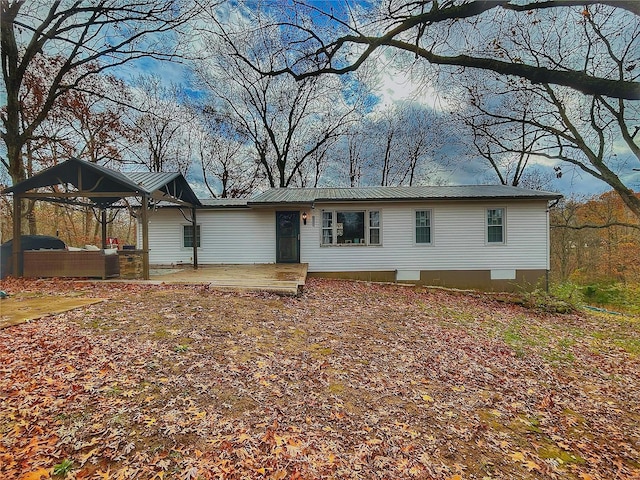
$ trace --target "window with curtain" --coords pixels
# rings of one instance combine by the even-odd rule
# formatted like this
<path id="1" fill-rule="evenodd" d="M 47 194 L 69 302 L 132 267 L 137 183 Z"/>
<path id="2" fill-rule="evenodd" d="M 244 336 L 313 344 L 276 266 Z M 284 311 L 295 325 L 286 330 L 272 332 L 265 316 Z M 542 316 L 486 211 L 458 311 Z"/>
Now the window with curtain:
<path id="1" fill-rule="evenodd" d="M 380 211 L 374 210 L 353 211 L 339 210 L 334 211 L 322 211 L 322 222 L 321 245 L 379 245 L 381 242 L 381 218 Z"/>

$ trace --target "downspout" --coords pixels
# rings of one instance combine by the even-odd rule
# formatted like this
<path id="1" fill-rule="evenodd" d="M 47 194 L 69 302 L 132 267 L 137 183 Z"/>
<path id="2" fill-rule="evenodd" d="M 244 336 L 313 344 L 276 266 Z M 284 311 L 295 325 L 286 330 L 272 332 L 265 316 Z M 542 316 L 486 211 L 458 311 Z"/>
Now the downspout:
<path id="1" fill-rule="evenodd" d="M 545 237 L 546 245 L 546 258 L 545 281 L 545 290 L 548 295 L 550 288 L 549 282 L 550 272 L 550 214 L 549 216 L 550 205 L 546 210 L 546 239 Z"/>
<path id="2" fill-rule="evenodd" d="M 197 225 L 196 212 L 196 208 L 194 205 L 192 208 L 192 220 L 193 242 L 193 266 L 194 270 L 198 270 L 198 263 L 197 252 L 198 246 Z"/>

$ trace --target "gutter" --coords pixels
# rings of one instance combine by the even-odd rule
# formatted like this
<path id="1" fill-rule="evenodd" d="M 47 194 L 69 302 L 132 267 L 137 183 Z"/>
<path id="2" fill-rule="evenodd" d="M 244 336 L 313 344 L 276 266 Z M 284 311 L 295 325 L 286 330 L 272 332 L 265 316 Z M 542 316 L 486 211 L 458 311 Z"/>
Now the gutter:
<path id="1" fill-rule="evenodd" d="M 555 200 L 554 206 L 560 201 L 562 195 L 550 197 L 546 196 L 481 196 L 459 197 L 420 197 L 410 198 L 406 197 L 384 198 L 339 198 L 319 197 L 309 201 L 248 201 L 247 205 L 251 207 L 268 206 L 289 206 L 293 207 L 300 206 L 311 206 L 317 203 L 377 203 L 392 202 L 396 203 L 427 202 L 475 201 L 481 200 L 488 201 L 499 201 L 510 200 L 514 201 L 523 200 L 531 200 L 548 201 Z"/>

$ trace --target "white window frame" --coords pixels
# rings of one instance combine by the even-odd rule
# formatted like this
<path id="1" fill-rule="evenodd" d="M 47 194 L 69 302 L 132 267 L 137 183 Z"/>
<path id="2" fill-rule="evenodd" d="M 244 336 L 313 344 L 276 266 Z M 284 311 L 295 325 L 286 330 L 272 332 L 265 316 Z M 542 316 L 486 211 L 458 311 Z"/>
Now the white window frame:
<path id="1" fill-rule="evenodd" d="M 185 227 L 190 227 L 194 226 L 190 223 L 181 224 L 181 248 L 185 250 L 192 250 L 194 246 L 185 246 Z M 199 239 L 199 244 L 197 248 L 200 249 L 202 245 L 202 226 L 198 223 L 196 226 L 196 235 L 193 241 L 198 241 Z"/>
<path id="2" fill-rule="evenodd" d="M 432 246 L 434 243 L 434 218 L 433 209 L 429 208 L 417 208 L 413 210 L 412 220 L 413 224 L 413 241 L 414 245 L 419 246 Z M 417 242 L 417 230 L 418 226 L 416 223 L 416 214 L 419 212 L 428 212 L 429 227 L 429 242 Z"/>
<path id="3" fill-rule="evenodd" d="M 320 247 L 375 247 L 382 246 L 383 238 L 383 215 L 382 210 L 377 208 L 371 209 L 349 208 L 337 208 L 333 209 L 322 209 L 321 214 L 320 237 Z M 364 243 L 337 243 L 337 214 L 340 212 L 358 212 L 364 214 Z M 379 218 L 379 227 L 371 227 L 371 212 L 378 212 Z M 370 241 L 371 237 L 370 234 L 373 229 L 379 230 L 379 243 L 372 244 Z M 324 231 L 331 229 L 332 239 L 332 243 L 323 243 L 324 237 Z M 324 219 L 325 213 L 331 213 L 331 227 L 324 227 Z"/>
<path id="4" fill-rule="evenodd" d="M 367 246 L 378 246 L 382 245 L 382 214 L 381 210 L 374 209 L 366 211 L 367 221 L 367 225 L 365 229 L 366 243 Z M 378 216 L 378 226 L 371 226 L 371 213 L 377 212 Z M 378 243 L 371 243 L 371 230 L 378 230 Z"/>
<path id="5" fill-rule="evenodd" d="M 490 206 L 485 208 L 483 212 L 484 214 L 485 241 L 485 244 L 491 246 L 497 246 L 506 245 L 507 241 L 507 210 L 506 206 Z M 489 228 L 493 225 L 489 225 L 489 220 L 488 218 L 490 210 L 502 210 L 502 242 L 489 241 Z"/>

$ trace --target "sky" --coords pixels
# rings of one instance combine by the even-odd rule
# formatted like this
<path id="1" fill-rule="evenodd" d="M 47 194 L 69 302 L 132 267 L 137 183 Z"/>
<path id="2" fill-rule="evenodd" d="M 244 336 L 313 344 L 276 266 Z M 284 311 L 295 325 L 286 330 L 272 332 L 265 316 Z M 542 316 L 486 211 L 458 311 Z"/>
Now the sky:
<path id="1" fill-rule="evenodd" d="M 455 107 L 448 104 L 437 88 L 424 82 L 421 68 L 414 70 L 400 66 L 391 60 L 392 52 L 372 56 L 367 63 L 367 68 L 377 72 L 375 80 L 367 85 L 378 101 L 374 108 L 380 110 L 401 102 L 414 102 L 441 113 Z M 547 159 L 534 157 L 530 162 L 530 166 L 553 172 L 553 167 L 558 164 L 562 166 L 562 176 L 554 180 L 550 189 L 558 191 L 564 195 L 581 197 L 600 194 L 611 189 L 607 184 L 584 171 L 565 162 L 560 163 Z M 464 159 L 456 162 L 449 172 L 449 176 L 446 180 L 451 184 L 472 184 L 481 182 L 493 181 L 495 177 L 488 167 L 484 159 L 470 160 L 470 152 L 461 152 Z M 631 172 L 622 180 L 633 189 L 640 190 L 640 172 Z M 620 139 L 618 145 L 614 144 L 613 151 L 619 155 L 628 155 L 632 161 L 636 161 Z M 192 85 L 189 71 L 176 64 L 177 77 L 182 77 L 185 84 Z M 316 6 L 327 9 L 327 5 L 335 10 L 341 2 L 333 2 L 317 1 Z M 174 76 L 165 70 L 168 79 Z M 363 2 L 357 2 L 362 6 L 367 4 Z M 236 12 L 230 15 L 242 15 Z"/>
<path id="2" fill-rule="evenodd" d="M 407 71 L 394 69 L 389 62 L 381 66 L 378 81 L 370 86 L 374 95 L 379 99 L 376 108 L 382 109 L 395 103 L 413 101 L 437 110 L 444 108 L 442 99 L 435 89 L 418 85 Z M 133 82 L 139 75 L 155 75 L 166 85 L 176 84 L 180 85 L 195 96 L 199 94 L 197 85 L 194 84 L 194 74 L 187 64 L 163 62 L 151 59 L 143 59 L 124 66 L 114 73 L 127 82 Z M 603 193 L 611 189 L 605 183 L 578 169 L 564 164 L 562 178 L 554 180 L 551 190 L 557 191 L 568 197 L 573 195 L 583 197 Z M 454 164 L 449 170 L 446 179 L 450 184 L 472 184 L 490 181 L 491 173 L 482 159 L 475 162 L 465 159 Z M 199 169 L 195 168 L 189 176 L 189 180 L 197 193 L 201 196 L 208 198 L 209 194 L 203 184 Z M 637 171 L 635 189 L 640 190 L 640 172 Z M 540 163 L 551 169 L 549 162 L 541 159 Z M 633 186 L 633 180 L 629 184 Z"/>
<path id="3" fill-rule="evenodd" d="M 370 85 L 372 92 L 378 99 L 377 109 L 381 109 L 398 102 L 414 101 L 422 105 L 438 110 L 445 108 L 442 98 L 435 89 L 418 84 L 407 71 L 394 69 L 390 63 L 384 63 L 384 68 L 380 68 L 381 74 L 375 84 Z M 186 64 L 161 62 L 149 59 L 145 59 L 137 64 L 130 65 L 118 72 L 123 79 L 130 80 L 141 74 L 158 76 L 166 85 L 177 84 L 191 91 L 194 96 L 199 94 L 193 79 L 193 73 Z M 554 180 L 550 189 L 561 193 L 567 197 L 575 196 L 584 197 L 601 194 L 611 189 L 605 183 L 575 167 L 563 163 L 563 176 Z M 474 162 L 466 158 L 455 163 L 448 171 L 447 182 L 453 185 L 459 185 L 491 182 L 494 177 L 485 161 L 479 158 Z M 209 196 L 203 185 L 198 168 L 192 170 L 189 179 L 198 195 Z M 531 162 L 551 171 L 554 164 L 545 158 Z M 640 172 L 637 173 L 636 189 L 640 189 Z"/>
<path id="4" fill-rule="evenodd" d="M 412 76 L 410 70 L 398 67 L 384 55 L 379 55 L 372 58 L 370 67 L 378 72 L 376 82 L 368 84 L 378 101 L 375 109 L 381 109 L 399 102 L 416 102 L 428 108 L 440 111 L 450 108 L 443 99 L 436 88 L 425 84 Z M 183 87 L 191 96 L 198 96 L 200 93 L 188 64 L 162 62 L 150 59 L 142 59 L 124 65 L 112 73 L 130 83 L 139 75 L 154 75 L 161 79 L 166 85 L 177 84 Z M 562 178 L 556 179 L 551 189 L 558 191 L 566 196 L 576 195 L 581 196 L 598 194 L 610 189 L 606 184 L 590 175 L 575 168 L 564 165 Z M 450 171 L 447 180 L 450 184 L 474 184 L 487 179 L 487 175 L 481 173 L 488 170 L 481 160 L 471 162 L 466 155 L 464 160 L 458 161 Z M 640 190 L 640 172 L 636 173 L 634 178 L 627 179 L 629 185 L 633 188 Z M 533 161 L 550 170 L 554 167 L 548 160 Z M 201 183 L 196 174 L 190 179 L 196 183 Z M 228 15 L 242 15 L 238 12 L 228 11 Z M 320 2 L 319 7 L 324 3 L 335 6 L 335 3 Z M 196 190 L 202 191 L 197 184 Z"/>

